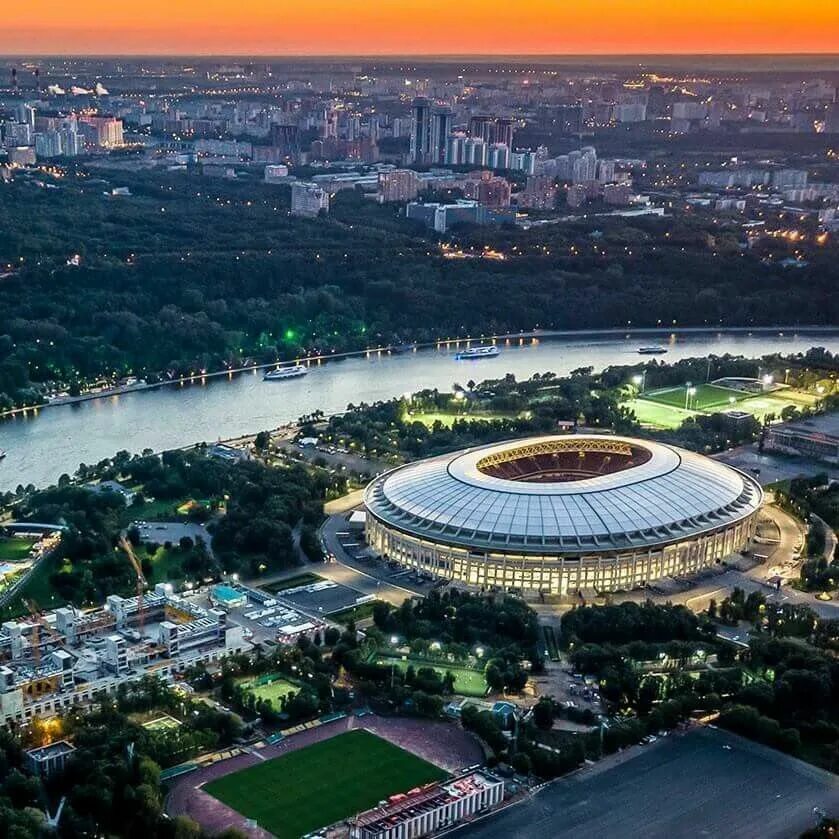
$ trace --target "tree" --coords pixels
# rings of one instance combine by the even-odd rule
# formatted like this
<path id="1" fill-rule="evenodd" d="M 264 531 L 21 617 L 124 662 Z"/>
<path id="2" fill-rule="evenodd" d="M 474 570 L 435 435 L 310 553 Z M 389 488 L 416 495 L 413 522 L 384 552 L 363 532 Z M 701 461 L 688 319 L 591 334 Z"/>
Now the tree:
<path id="1" fill-rule="evenodd" d="M 548 730 L 552 728 L 553 724 L 555 709 L 555 705 L 554 700 L 550 697 L 543 697 L 533 706 L 532 715 L 533 721 L 537 727 L 543 730 Z"/>

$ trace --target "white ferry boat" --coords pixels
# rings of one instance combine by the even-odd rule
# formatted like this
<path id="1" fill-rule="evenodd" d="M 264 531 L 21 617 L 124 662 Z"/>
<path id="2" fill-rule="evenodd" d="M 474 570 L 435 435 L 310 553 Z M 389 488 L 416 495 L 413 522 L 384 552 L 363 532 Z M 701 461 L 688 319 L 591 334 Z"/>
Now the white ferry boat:
<path id="1" fill-rule="evenodd" d="M 480 346 L 465 349 L 456 353 L 455 358 L 458 360 L 471 360 L 495 357 L 500 355 L 500 349 L 494 345 Z"/>
<path id="2" fill-rule="evenodd" d="M 668 351 L 666 348 L 659 345 L 654 345 L 650 346 L 643 346 L 638 349 L 638 353 L 644 355 L 666 354 Z"/>
<path id="3" fill-rule="evenodd" d="M 281 367 L 268 372 L 264 375 L 264 381 L 273 381 L 299 377 L 304 376 L 308 373 L 308 369 L 303 365 L 292 365 L 294 366 Z"/>

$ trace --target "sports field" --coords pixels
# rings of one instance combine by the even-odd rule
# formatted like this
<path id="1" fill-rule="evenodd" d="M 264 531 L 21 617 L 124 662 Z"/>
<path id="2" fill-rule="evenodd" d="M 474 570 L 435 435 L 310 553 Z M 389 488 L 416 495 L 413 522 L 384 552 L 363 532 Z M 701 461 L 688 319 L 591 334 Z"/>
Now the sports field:
<path id="1" fill-rule="evenodd" d="M 707 412 L 711 409 L 733 406 L 734 403 L 742 401 L 748 398 L 750 394 L 740 391 L 711 384 L 700 384 L 691 387 L 692 394 L 688 392 L 687 386 L 682 386 L 658 389 L 644 392 L 642 398 L 648 401 L 656 402 L 673 407 L 703 412 Z"/>
<path id="2" fill-rule="evenodd" d="M 270 701 L 275 709 L 279 709 L 282 698 L 298 691 L 299 687 L 278 674 L 268 674 L 241 683 L 243 688 L 248 692 L 253 694 L 257 699 Z"/>
<path id="3" fill-rule="evenodd" d="M 750 414 L 760 421 L 768 414 L 773 414 L 775 418 L 779 418 L 784 408 L 791 406 L 798 408 L 811 407 L 817 399 L 814 395 L 789 388 L 780 389 L 766 394 L 752 394 L 712 384 L 695 385 L 696 393 L 688 397 L 685 386 L 665 388 L 647 391 L 635 398 L 623 401 L 622 405 L 632 410 L 641 424 L 657 428 L 672 429 L 678 428 L 687 418 L 703 413 L 707 414 L 730 410 L 742 411 Z"/>
<path id="4" fill-rule="evenodd" d="M 10 537 L 8 538 L 0 538 L 0 561 L 18 562 L 27 559 L 30 551 L 34 543 L 34 540 L 17 537 Z"/>
<path id="5" fill-rule="evenodd" d="M 631 410 L 641 425 L 664 429 L 676 429 L 688 418 L 696 415 L 696 411 L 687 411 L 683 409 L 639 398 L 623 401 L 621 405 Z"/>
<path id="6" fill-rule="evenodd" d="M 164 731 L 178 728 L 181 724 L 178 720 L 169 715 L 163 715 L 143 723 L 144 728 L 151 731 Z"/>
<path id="7" fill-rule="evenodd" d="M 364 730 L 354 730 L 212 781 L 204 787 L 205 791 L 281 839 L 294 839 L 368 809 L 386 797 L 447 777 L 443 770 Z"/>
<path id="8" fill-rule="evenodd" d="M 439 665 L 435 665 L 426 661 L 392 656 L 376 656 L 375 662 L 380 665 L 390 666 L 395 665 L 401 672 L 405 672 L 408 666 L 412 665 L 416 671 L 422 667 L 429 667 L 436 671 L 442 679 L 449 670 L 454 676 L 454 684 L 455 692 L 465 696 L 482 697 L 486 695 L 488 686 L 482 672 L 464 667 Z"/>

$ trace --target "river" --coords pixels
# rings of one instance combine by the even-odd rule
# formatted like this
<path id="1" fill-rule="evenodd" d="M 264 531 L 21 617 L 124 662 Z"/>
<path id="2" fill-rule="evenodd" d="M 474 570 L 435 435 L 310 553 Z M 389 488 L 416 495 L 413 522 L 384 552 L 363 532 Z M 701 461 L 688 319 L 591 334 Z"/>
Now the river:
<path id="1" fill-rule="evenodd" d="M 423 350 L 397 355 L 375 354 L 316 365 L 305 378 L 263 383 L 261 371 L 179 386 L 170 386 L 41 410 L 37 414 L 19 415 L 0 422 L 0 449 L 7 450 L 7 457 L 0 461 L 0 491 L 31 483 L 40 486 L 53 482 L 63 473 L 72 474 L 80 463 L 95 463 L 124 448 L 134 453 L 149 448 L 157 451 L 189 445 L 194 442 L 229 438 L 278 426 L 318 409 L 328 414 L 344 410 L 349 403 L 372 402 L 427 388 L 449 389 L 455 383 L 501 377 L 509 372 L 520 378 L 548 371 L 564 376 L 577 367 L 592 366 L 596 371 L 608 366 L 650 360 L 637 354 L 637 346 L 658 342 L 669 347 L 668 355 L 656 357 L 670 362 L 693 356 L 736 354 L 754 358 L 773 352 L 794 353 L 819 345 L 839 353 L 839 329 L 827 332 L 742 333 L 724 332 L 627 335 L 575 335 L 503 345 L 500 357 L 471 362 L 455 361 L 454 350 Z"/>

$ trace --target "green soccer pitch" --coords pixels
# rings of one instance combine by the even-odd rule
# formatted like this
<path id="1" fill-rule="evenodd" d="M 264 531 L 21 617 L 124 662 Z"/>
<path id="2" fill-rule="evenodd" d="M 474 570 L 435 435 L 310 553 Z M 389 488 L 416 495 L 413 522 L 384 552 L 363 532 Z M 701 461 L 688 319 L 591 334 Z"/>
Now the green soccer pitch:
<path id="1" fill-rule="evenodd" d="M 293 839 L 371 808 L 384 798 L 448 777 L 443 770 L 364 730 L 354 730 L 265 762 L 260 763 L 210 782 L 202 789 L 280 839 Z"/>
<path id="2" fill-rule="evenodd" d="M 640 395 L 641 399 L 659 403 L 676 408 L 705 412 L 715 408 L 727 408 L 754 395 L 744 392 L 711 384 L 699 384 L 692 387 L 693 394 L 687 394 L 687 386 L 680 386 L 647 391 Z"/>

